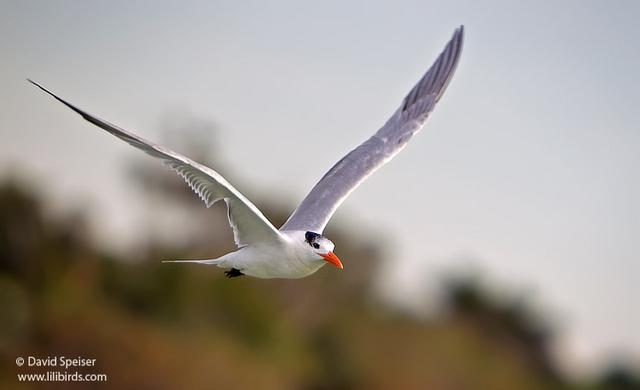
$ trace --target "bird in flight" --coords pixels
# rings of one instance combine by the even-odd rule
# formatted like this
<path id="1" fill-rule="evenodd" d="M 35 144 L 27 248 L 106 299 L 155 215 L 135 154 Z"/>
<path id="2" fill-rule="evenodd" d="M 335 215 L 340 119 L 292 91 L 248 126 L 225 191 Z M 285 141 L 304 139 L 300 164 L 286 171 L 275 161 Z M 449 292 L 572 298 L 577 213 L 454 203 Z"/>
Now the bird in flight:
<path id="1" fill-rule="evenodd" d="M 264 216 L 260 210 L 216 171 L 164 147 L 148 141 L 135 134 L 92 115 L 61 98 L 34 81 L 30 82 L 95 125 L 148 154 L 161 160 L 185 180 L 188 185 L 202 200 L 208 208 L 220 199 L 225 201 L 228 211 L 228 217 L 238 249 L 215 259 L 193 260 L 175 260 L 175 262 L 188 262 L 213 265 L 228 269 L 224 273 L 229 277 L 247 275 L 260 278 L 302 278 L 315 272 L 327 263 L 342 269 L 343 264 L 334 252 L 335 244 L 321 234 L 338 207 L 355 188 L 377 169 L 389 161 L 405 147 L 412 136 L 422 128 L 435 105 L 439 101 L 454 73 L 462 52 L 464 29 L 460 26 L 435 62 L 407 95 L 392 116 L 376 133 L 337 162 L 318 182 L 279 230 Z"/>

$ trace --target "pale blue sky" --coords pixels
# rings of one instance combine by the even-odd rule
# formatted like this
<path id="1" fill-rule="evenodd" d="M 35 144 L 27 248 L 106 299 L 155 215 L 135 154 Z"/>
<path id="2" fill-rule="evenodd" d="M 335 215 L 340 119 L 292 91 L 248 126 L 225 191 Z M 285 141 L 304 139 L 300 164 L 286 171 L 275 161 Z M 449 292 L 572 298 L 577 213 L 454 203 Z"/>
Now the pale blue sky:
<path id="1" fill-rule="evenodd" d="M 560 349 L 574 365 L 590 365 L 619 352 L 640 356 L 640 316 L 636 301 L 640 272 L 638 259 L 640 134 L 635 116 L 640 96 L 640 48 L 636 26 L 640 3 L 631 1 L 603 2 L 574 1 L 519 4 L 515 2 L 296 2 L 100 2 L 94 1 L 2 2 L 0 8 L 0 97 L 4 105 L 0 117 L 0 175 L 17 170 L 26 173 L 62 205 L 94 205 L 96 230 L 102 242 L 127 241 L 138 227 L 140 198 L 124 176 L 124 167 L 142 155 L 93 128 L 25 83 L 25 77 L 33 78 L 87 110 L 154 140 L 161 140 L 160 122 L 177 113 L 216 122 L 219 159 L 227 163 L 229 178 L 251 199 L 267 194 L 293 208 L 326 169 L 385 122 L 412 85 L 430 65 L 458 25 L 466 26 L 466 44 L 458 71 L 426 127 L 400 156 L 353 193 L 336 215 L 336 223 L 350 224 L 354 231 L 375 229 L 398 264 L 384 287 L 399 297 L 418 295 L 423 283 L 417 282 L 474 259 L 485 273 L 510 285 L 531 288 L 536 299 L 559 313 L 564 336 Z"/>

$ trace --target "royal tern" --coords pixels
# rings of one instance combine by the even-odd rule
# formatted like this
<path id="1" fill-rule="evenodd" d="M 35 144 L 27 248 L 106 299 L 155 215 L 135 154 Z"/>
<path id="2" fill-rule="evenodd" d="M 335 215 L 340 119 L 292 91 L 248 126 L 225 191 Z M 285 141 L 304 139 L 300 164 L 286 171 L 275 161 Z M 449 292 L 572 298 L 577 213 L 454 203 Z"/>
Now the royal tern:
<path id="1" fill-rule="evenodd" d="M 457 66 L 463 45 L 463 27 L 460 26 L 435 62 L 404 99 L 400 106 L 382 128 L 336 163 L 313 188 L 280 229 L 276 229 L 257 207 L 253 204 L 216 171 L 168 149 L 153 143 L 84 111 L 59 97 L 36 82 L 27 80 L 80 115 L 86 120 L 152 156 L 160 159 L 183 178 L 192 190 L 196 192 L 208 208 L 219 200 L 224 200 L 228 209 L 228 217 L 238 249 L 215 259 L 174 261 L 216 265 L 225 269 L 228 277 L 247 275 L 262 278 L 299 278 L 311 275 L 327 262 L 341 269 L 344 265 L 335 254 L 333 242 L 322 235 L 323 230 L 338 207 L 353 190 L 372 173 L 390 160 L 405 147 L 412 136 L 422 128 L 429 115 L 445 90 Z"/>

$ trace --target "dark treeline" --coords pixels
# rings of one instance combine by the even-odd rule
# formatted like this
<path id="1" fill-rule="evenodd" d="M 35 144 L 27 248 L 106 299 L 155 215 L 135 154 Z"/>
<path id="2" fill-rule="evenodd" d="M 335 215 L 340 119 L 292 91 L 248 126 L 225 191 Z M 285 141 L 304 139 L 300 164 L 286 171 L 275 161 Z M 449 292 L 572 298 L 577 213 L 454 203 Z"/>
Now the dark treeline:
<path id="1" fill-rule="evenodd" d="M 120 388 L 377 389 L 455 389 L 638 388 L 638 381 L 626 370 L 618 366 L 591 383 L 573 384 L 559 374 L 549 352 L 554 330 L 530 317 L 525 304 L 498 304 L 471 278 L 456 278 L 445 284 L 448 309 L 439 318 L 423 321 L 379 302 L 371 292 L 376 266 L 382 261 L 380 251 L 371 244 L 349 244 L 350 240 L 339 241 L 341 256 L 349 260 L 350 267 L 343 272 L 324 269 L 304 280 L 225 279 L 218 268 L 161 264 L 158 259 L 180 257 L 192 250 L 216 254 L 229 249 L 228 234 L 170 247 L 150 239 L 126 259 L 95 249 L 88 236 L 84 216 L 80 214 L 57 220 L 46 216 L 40 196 L 14 182 L 4 182 L 0 190 L 0 389 L 38 387 L 16 383 L 16 372 L 40 372 L 15 367 L 16 356 L 77 356 L 97 358 L 96 371 L 108 374 L 108 387 Z M 272 207 L 261 205 L 277 223 L 286 215 Z M 345 233 L 334 229 L 331 237 L 340 237 Z M 197 222 L 206 225 L 210 218 Z M 206 231 L 214 226 L 200 226 Z"/>

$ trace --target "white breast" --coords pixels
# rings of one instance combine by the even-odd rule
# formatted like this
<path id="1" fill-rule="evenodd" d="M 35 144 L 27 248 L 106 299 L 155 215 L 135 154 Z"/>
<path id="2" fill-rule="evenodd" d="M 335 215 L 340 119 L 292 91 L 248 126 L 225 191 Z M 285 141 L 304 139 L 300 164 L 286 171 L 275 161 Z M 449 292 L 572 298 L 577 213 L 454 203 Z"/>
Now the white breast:
<path id="1" fill-rule="evenodd" d="M 220 260 L 219 266 L 230 268 L 236 268 L 246 275 L 262 278 L 302 278 L 315 272 L 323 266 L 326 262 L 309 250 L 301 237 L 304 237 L 304 232 L 291 231 L 293 232 L 282 232 L 290 238 L 277 245 L 269 244 L 257 244 L 249 245 L 224 256 Z"/>

